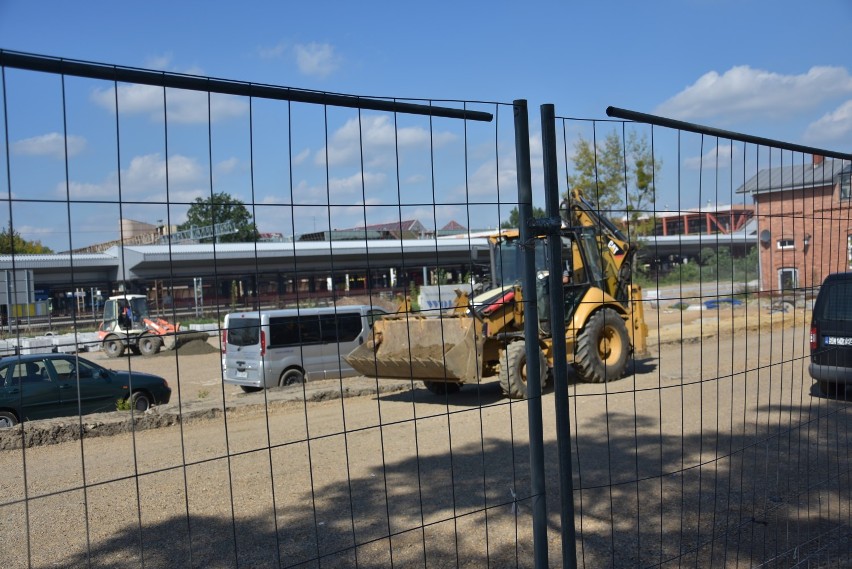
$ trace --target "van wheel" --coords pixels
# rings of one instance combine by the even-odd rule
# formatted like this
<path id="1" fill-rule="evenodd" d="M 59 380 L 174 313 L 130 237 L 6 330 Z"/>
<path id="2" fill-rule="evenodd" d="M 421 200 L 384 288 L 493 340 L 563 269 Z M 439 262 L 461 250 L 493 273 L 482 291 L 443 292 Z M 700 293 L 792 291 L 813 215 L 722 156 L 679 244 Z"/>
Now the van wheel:
<path id="1" fill-rule="evenodd" d="M 629 337 L 624 319 L 614 310 L 610 308 L 605 308 L 594 313 L 578 336 L 574 367 L 583 381 L 595 383 L 601 383 L 621 378 L 626 366 L 630 349 Z"/>
<path id="2" fill-rule="evenodd" d="M 279 379 L 279 386 L 288 386 L 293 385 L 300 384 L 304 383 L 304 375 L 302 371 L 298 369 L 289 369 L 284 372 Z"/>
<path id="3" fill-rule="evenodd" d="M 459 383 L 438 381 L 424 381 L 425 387 L 432 393 L 436 395 L 450 395 L 460 392 L 461 386 Z"/>

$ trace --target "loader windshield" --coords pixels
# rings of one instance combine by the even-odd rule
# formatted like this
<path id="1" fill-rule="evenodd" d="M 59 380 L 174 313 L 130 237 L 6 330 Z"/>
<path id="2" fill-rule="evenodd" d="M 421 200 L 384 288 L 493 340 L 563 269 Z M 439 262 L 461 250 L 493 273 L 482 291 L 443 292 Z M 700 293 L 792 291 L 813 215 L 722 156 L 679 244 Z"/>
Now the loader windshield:
<path id="1" fill-rule="evenodd" d="M 515 239 L 501 241 L 495 246 L 494 255 L 494 271 L 493 280 L 497 287 L 506 286 L 521 282 L 522 276 L 524 251 L 519 245 L 519 240 Z M 543 240 L 535 239 L 535 262 L 536 270 L 543 270 L 547 268 Z"/>

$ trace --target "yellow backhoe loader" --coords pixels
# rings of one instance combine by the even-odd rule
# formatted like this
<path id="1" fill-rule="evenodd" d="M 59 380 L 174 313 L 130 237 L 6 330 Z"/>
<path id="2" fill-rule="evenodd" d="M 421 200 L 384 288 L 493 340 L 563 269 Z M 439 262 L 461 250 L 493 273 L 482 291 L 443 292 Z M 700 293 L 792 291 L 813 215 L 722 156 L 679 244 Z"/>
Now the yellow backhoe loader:
<path id="1" fill-rule="evenodd" d="M 505 230 L 490 237 L 492 278 L 495 288 L 467 300 L 467 308 L 449 315 L 423 316 L 408 312 L 386 316 L 374 323 L 373 338 L 348 354 L 345 358 L 355 369 L 366 376 L 422 380 L 430 391 L 437 394 L 457 392 L 462 384 L 478 382 L 497 373 L 504 393 L 513 398 L 526 397 L 526 342 L 524 336 L 524 312 L 523 291 L 520 285 L 523 253 L 518 230 Z M 631 282 L 635 248 L 612 222 L 599 214 L 579 193 L 574 192 L 561 204 L 563 289 L 555 293 L 564 296 L 566 334 L 564 340 L 569 360 L 582 381 L 605 382 L 623 377 L 631 353 L 637 357 L 645 354 L 647 333 L 639 286 Z M 542 385 L 546 383 L 549 368 L 553 367 L 553 342 L 562 340 L 552 337 L 549 319 L 549 298 L 555 291 L 549 291 L 545 238 L 535 237 L 539 323 L 538 342 Z"/>

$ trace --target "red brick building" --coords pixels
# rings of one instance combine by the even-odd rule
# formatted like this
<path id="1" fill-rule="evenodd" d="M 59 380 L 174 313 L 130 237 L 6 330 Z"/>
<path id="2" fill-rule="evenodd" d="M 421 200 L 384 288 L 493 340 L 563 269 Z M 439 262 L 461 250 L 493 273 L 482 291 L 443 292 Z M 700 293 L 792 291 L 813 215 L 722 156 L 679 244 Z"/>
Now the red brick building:
<path id="1" fill-rule="evenodd" d="M 852 190 L 850 186 L 851 162 L 838 160 L 825 160 L 820 156 L 813 156 L 813 162 L 761 170 L 737 191 L 752 194 L 758 225 L 758 238 L 761 291 L 769 292 L 818 286 L 829 273 L 852 270 Z"/>

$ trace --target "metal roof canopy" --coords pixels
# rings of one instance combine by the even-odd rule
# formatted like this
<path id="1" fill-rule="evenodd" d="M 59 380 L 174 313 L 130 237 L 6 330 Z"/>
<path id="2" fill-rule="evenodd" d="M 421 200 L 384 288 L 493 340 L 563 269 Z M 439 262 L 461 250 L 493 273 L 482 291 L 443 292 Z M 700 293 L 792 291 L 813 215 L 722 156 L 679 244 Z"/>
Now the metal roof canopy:
<path id="1" fill-rule="evenodd" d="M 332 242 L 245 243 L 177 245 L 153 245 L 115 246 L 101 254 L 17 255 L 0 255 L 0 270 L 17 270 L 32 269 L 38 285 L 76 285 L 69 280 L 69 267 L 74 266 L 74 279 L 84 283 L 94 280 L 129 281 L 171 277 L 182 278 L 220 274 L 253 274 L 260 272 L 304 273 L 362 271 L 367 269 L 402 268 L 419 269 L 425 266 L 429 267 L 489 262 L 489 243 L 485 237 L 464 239 L 336 241 Z"/>

